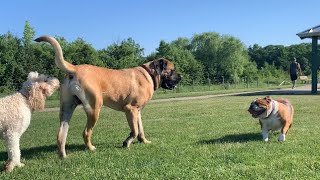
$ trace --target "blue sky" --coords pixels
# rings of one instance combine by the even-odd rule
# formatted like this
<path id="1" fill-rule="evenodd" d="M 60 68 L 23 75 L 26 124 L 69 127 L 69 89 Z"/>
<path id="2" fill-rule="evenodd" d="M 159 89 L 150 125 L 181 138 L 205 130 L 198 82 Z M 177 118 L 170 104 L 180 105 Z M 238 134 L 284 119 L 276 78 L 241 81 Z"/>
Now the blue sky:
<path id="1" fill-rule="evenodd" d="M 36 36 L 47 35 L 64 37 L 70 42 L 80 37 L 97 49 L 102 49 L 115 42 L 119 42 L 130 37 L 144 49 L 146 56 L 158 47 L 160 40 L 170 42 L 180 37 L 190 38 L 195 34 L 206 32 L 216 32 L 222 35 L 230 35 L 238 38 L 248 47 L 256 43 L 261 46 L 274 45 L 289 45 L 312 41 L 310 40 L 300 40 L 295 34 L 314 26 L 320 24 L 320 0 L 314 0 L 305 1 L 289 0 L 192 0 L 97 0 L 86 1 L 80 0 L 56 0 L 52 1 L 38 0 L 25 1 L 11 0 L 3 0 L 1 4 L 0 19 L 0 34 L 10 32 L 17 36 L 22 37 L 25 20 L 29 22 L 36 32 Z"/>

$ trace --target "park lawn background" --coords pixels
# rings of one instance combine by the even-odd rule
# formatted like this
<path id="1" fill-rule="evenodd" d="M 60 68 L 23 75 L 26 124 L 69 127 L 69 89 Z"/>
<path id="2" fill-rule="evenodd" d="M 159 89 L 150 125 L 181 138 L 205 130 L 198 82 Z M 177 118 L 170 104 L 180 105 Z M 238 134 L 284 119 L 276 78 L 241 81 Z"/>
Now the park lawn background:
<path id="1" fill-rule="evenodd" d="M 286 142 L 281 143 L 277 142 L 277 133 L 272 134 L 268 143 L 261 142 L 260 128 L 257 120 L 252 118 L 247 111 L 248 106 L 257 96 L 233 96 L 219 97 L 202 100 L 197 100 L 149 103 L 141 113 L 147 139 L 153 142 L 147 145 L 139 143 L 132 144 L 129 149 L 121 148 L 122 143 L 129 133 L 129 128 L 124 114 L 105 107 L 101 112 L 100 118 L 94 130 L 92 141 L 97 148 L 96 152 L 90 152 L 85 149 L 82 137 L 82 131 L 85 125 L 85 115 L 82 109 L 77 109 L 71 121 L 66 149 L 68 157 L 64 160 L 60 160 L 57 155 L 56 138 L 59 123 L 57 111 L 51 112 L 37 112 L 33 114 L 31 124 L 21 140 L 22 158 L 26 166 L 22 168 L 17 168 L 13 172 L 0 174 L 0 179 L 153 179 L 219 179 L 223 178 L 232 179 L 320 179 L 319 135 L 320 129 L 319 95 L 307 95 L 291 96 L 283 96 L 289 99 L 295 108 L 294 123 L 288 134 Z M 0 162 L 4 163 L 7 157 L 3 143 L 0 143 Z"/>

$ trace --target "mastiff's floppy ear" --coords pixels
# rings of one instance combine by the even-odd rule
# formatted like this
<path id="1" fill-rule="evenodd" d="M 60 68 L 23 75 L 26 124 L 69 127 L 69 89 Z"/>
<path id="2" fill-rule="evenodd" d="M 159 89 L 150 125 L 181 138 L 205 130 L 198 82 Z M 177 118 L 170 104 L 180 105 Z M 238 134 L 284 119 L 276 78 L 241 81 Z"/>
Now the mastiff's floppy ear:
<path id="1" fill-rule="evenodd" d="M 150 68 L 154 70 L 155 71 L 157 75 L 161 75 L 163 72 L 163 70 L 167 68 L 167 60 L 165 60 L 161 58 L 155 61 L 150 64 Z"/>
<path id="2" fill-rule="evenodd" d="M 161 74 L 162 73 L 165 68 L 166 70 L 167 65 L 167 61 L 163 60 L 165 59 L 160 59 L 159 62 L 159 67 L 155 69 L 158 69 L 160 71 L 157 73 Z"/>

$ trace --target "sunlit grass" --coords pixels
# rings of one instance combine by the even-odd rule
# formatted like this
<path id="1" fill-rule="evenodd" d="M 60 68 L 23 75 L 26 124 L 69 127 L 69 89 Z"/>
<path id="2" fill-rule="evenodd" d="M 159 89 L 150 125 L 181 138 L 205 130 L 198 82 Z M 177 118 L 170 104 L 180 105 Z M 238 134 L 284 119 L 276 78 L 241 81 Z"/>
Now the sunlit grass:
<path id="1" fill-rule="evenodd" d="M 257 96 L 216 97 L 204 100 L 181 101 L 173 102 L 151 103 L 144 108 L 142 115 L 146 136 L 152 143 L 147 145 L 139 143 L 132 144 L 130 149 L 121 148 L 122 142 L 130 132 L 124 114 L 106 108 L 102 110 L 101 115 L 94 132 L 92 141 L 98 149 L 94 152 L 86 151 L 82 138 L 82 131 L 85 125 L 85 115 L 82 109 L 77 109 L 71 121 L 67 145 L 68 158 L 64 160 L 59 160 L 56 151 L 56 135 L 58 127 L 58 112 L 41 112 L 33 114 L 33 119 L 29 128 L 21 140 L 22 155 L 25 167 L 16 169 L 10 173 L 4 173 L 0 175 L 0 179 L 320 179 L 319 135 L 320 129 L 319 113 L 318 109 L 319 96 L 305 95 L 307 96 L 282 96 L 291 100 L 295 108 L 295 115 L 293 127 L 289 131 L 286 142 L 280 144 L 277 140 L 277 134 L 272 134 L 269 143 L 261 142 L 260 131 L 258 121 L 252 118 L 247 112 L 248 105 Z M 7 157 L 3 143 L 0 147 L 0 161 L 4 162 Z"/>

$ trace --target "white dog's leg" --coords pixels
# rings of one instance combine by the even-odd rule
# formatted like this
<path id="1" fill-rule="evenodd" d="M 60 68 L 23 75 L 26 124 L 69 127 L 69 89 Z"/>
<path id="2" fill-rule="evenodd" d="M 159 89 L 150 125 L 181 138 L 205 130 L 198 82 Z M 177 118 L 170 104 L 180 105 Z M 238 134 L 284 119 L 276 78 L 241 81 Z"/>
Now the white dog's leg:
<path id="1" fill-rule="evenodd" d="M 268 142 L 268 140 L 269 130 L 265 128 L 262 128 L 262 137 L 263 141 Z"/>
<path id="2" fill-rule="evenodd" d="M 20 160 L 21 154 L 19 145 L 20 141 L 20 135 L 19 135 L 15 133 L 8 133 L 7 135 L 6 133 L 5 141 L 8 154 L 8 160 L 6 164 L 5 169 L 7 171 L 11 171 L 13 170 L 15 166 L 21 167 L 25 165 L 24 164 L 20 162 Z"/>
<path id="3" fill-rule="evenodd" d="M 285 141 L 285 134 L 281 133 L 280 132 L 278 139 L 278 141 L 282 142 Z"/>
<path id="4" fill-rule="evenodd" d="M 60 125 L 57 137 L 58 153 L 61 158 L 65 158 L 66 157 L 66 153 L 65 148 L 67 136 L 68 135 L 69 123 L 73 113 L 78 104 L 76 99 L 73 94 L 71 94 L 68 90 L 68 81 L 65 81 L 62 85 L 60 89 L 60 99 L 61 103 L 60 108 Z"/>
<path id="5" fill-rule="evenodd" d="M 58 145 L 59 156 L 62 158 L 65 158 L 66 156 L 65 148 L 66 140 L 68 132 L 69 126 L 69 122 L 62 121 L 61 123 L 60 121 L 60 125 L 57 139 Z"/>
<path id="6" fill-rule="evenodd" d="M 68 106 L 64 105 L 61 106 L 60 113 L 60 125 L 57 138 L 58 149 L 58 153 L 61 158 L 65 158 L 66 157 L 66 153 L 65 148 L 67 136 L 68 135 L 69 123 L 72 115 L 76 107 L 76 104 L 68 104 Z"/>

